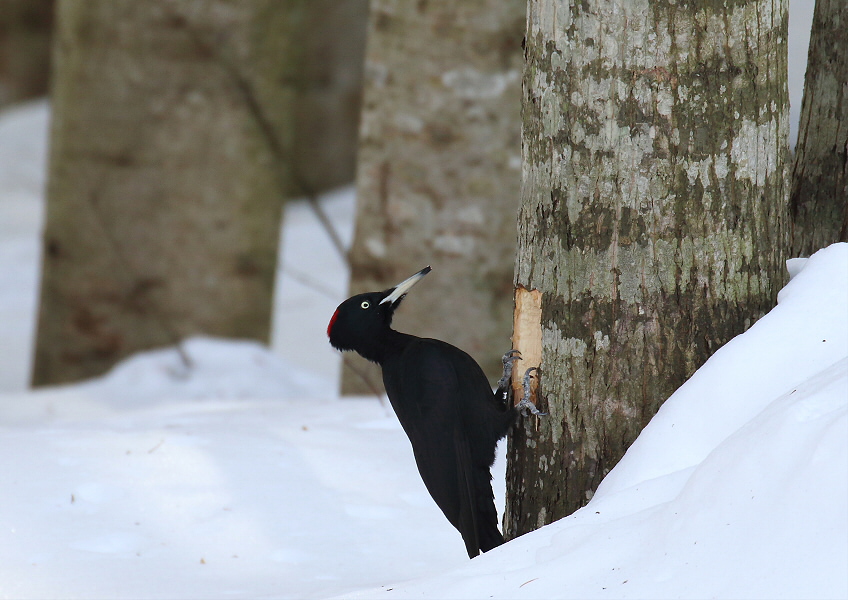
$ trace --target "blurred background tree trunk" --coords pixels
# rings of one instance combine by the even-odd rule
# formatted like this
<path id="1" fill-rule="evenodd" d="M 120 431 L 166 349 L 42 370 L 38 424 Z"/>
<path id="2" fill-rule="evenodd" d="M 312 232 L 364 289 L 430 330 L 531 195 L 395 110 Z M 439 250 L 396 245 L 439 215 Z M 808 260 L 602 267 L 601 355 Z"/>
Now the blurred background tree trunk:
<path id="1" fill-rule="evenodd" d="M 848 3 L 843 0 L 816 0 L 811 35 L 790 199 L 790 208 L 792 216 L 792 256 L 807 256 L 824 247 L 835 242 L 848 240 Z"/>
<path id="2" fill-rule="evenodd" d="M 348 137 L 356 132 L 356 94 L 346 89 L 337 100 L 326 91 L 340 75 L 323 62 L 342 55 L 352 60 L 357 42 L 342 44 L 344 30 L 333 13 L 323 20 L 309 10 L 325 7 L 326 2 L 257 0 L 252 2 L 145 0 L 59 0 L 52 97 L 53 114 L 41 294 L 33 383 L 37 385 L 70 381 L 102 373 L 129 353 L 170 344 L 194 334 L 269 340 L 271 307 L 283 199 L 335 186 L 353 177 L 353 142 L 322 164 L 322 174 L 305 170 L 318 153 L 313 146 L 309 160 L 295 160 L 297 137 L 313 135 L 321 119 L 299 104 L 320 104 L 337 135 L 342 129 L 339 108 L 355 122 L 347 124 Z M 344 49 L 328 51 L 311 34 Z M 346 4 L 360 7 L 364 32 L 364 1 Z M 360 31 L 354 37 L 362 49 L 365 35 Z M 338 161 L 340 173 L 326 167 Z M 343 76 L 355 80 L 356 69 Z"/>
<path id="3" fill-rule="evenodd" d="M 516 374 L 542 361 L 536 400 L 549 417 L 524 419 L 509 440 L 505 533 L 511 538 L 556 520 L 581 507 L 661 405 L 713 352 L 771 308 L 785 279 L 787 192 L 785 168 L 789 122 L 786 71 L 787 10 L 784 0 L 748 0 L 728 4 L 601 0 L 530 0 L 524 77 L 523 172 L 516 271 L 516 344 L 528 360 L 517 365 Z"/>
<path id="4" fill-rule="evenodd" d="M 54 0 L 0 0 L 0 107 L 16 102 L 46 95 L 48 90 L 51 40 L 53 22 Z"/>
<path id="5" fill-rule="evenodd" d="M 294 104 L 295 144 L 293 155 L 294 169 L 298 175 L 301 194 L 314 194 L 354 182 L 355 178 L 368 13 L 368 0 L 309 0 L 303 3 L 301 23 L 289 33 L 297 40 L 299 81 L 296 90 L 298 97 Z"/>
<path id="6" fill-rule="evenodd" d="M 434 272 L 406 299 L 394 322 L 399 330 L 446 340 L 471 353 L 494 379 L 501 369 L 500 357 L 509 345 L 512 269 L 519 184 L 521 39 L 524 32 L 525 0 L 419 0 L 372 0 L 366 56 L 366 76 L 357 173 L 357 218 L 355 238 L 351 252 L 351 294 L 390 287 L 430 263 Z M 363 393 L 369 389 L 348 366 L 343 373 L 343 392 Z M 380 383 L 379 369 L 354 356 L 345 357 L 374 382 Z"/>

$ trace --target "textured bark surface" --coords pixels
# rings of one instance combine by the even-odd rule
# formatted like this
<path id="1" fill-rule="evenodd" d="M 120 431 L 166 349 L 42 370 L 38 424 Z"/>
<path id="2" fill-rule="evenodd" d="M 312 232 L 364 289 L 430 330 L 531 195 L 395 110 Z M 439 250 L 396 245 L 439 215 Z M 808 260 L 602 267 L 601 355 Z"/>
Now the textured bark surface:
<path id="1" fill-rule="evenodd" d="M 792 256 L 808 256 L 821 248 L 838 241 L 848 241 L 848 3 L 844 0 L 816 0 L 810 42 L 804 92 L 790 199 L 790 208 L 792 216 Z"/>
<path id="2" fill-rule="evenodd" d="M 418 335 L 443 339 L 471 353 L 495 380 L 501 367 L 500 356 L 508 349 L 512 299 L 512 269 L 520 176 L 520 108 L 521 41 L 524 30 L 524 0 L 374 0 L 371 4 L 366 60 L 366 78 L 357 173 L 358 214 L 352 253 L 351 293 L 388 288 L 430 263 L 434 271 L 410 293 L 396 317 L 396 328 Z M 346 367 L 343 378 L 344 393 L 368 392 L 361 379 Z M 353 355 L 349 359 L 379 383 L 378 370 Z"/>
<path id="3" fill-rule="evenodd" d="M 54 0 L 0 0 L 0 107 L 15 102 L 35 97 L 46 95 L 48 90 L 50 59 L 50 45 L 53 21 Z"/>
<path id="4" fill-rule="evenodd" d="M 101 373 L 128 353 L 176 342 L 185 335 L 200 334 L 268 340 L 281 207 L 286 190 L 292 189 L 282 148 L 290 147 L 292 124 L 296 54 L 287 31 L 298 24 L 290 19 L 295 10 L 273 0 L 189 2 L 162 0 L 63 0 L 58 4 L 51 142 L 41 298 L 33 381 L 36 385 L 75 380 Z"/>
<path id="5" fill-rule="evenodd" d="M 717 2 L 582 0 L 530 0 L 528 12 L 523 109 L 523 171 L 515 286 L 541 292 L 542 368 L 536 401 L 549 417 L 524 419 L 511 438 L 507 477 L 506 535 L 512 537 L 556 520 L 583 505 L 665 399 L 720 346 L 747 327 L 773 305 L 784 278 L 788 104 L 786 76 L 787 11 L 784 0 L 740 0 Z M 516 377 L 530 365 L 517 363 Z"/>

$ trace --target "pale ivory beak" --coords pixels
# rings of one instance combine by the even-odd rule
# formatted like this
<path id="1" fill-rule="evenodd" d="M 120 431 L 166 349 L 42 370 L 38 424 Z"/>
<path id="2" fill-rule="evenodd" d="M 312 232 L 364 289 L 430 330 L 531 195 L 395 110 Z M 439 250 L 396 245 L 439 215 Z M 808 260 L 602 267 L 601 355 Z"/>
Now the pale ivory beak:
<path id="1" fill-rule="evenodd" d="M 431 267 L 427 266 L 407 279 L 395 286 L 389 294 L 380 303 L 381 305 L 387 303 L 393 304 L 398 301 L 419 281 L 428 273 L 431 271 Z"/>

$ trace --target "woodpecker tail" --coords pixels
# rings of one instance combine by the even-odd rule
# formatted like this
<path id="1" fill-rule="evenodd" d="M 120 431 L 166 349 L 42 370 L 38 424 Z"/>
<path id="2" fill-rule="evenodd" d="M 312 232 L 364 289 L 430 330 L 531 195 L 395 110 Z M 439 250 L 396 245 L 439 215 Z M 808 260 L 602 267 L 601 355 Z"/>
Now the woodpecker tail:
<path id="1" fill-rule="evenodd" d="M 492 488 L 490 471 L 487 467 L 475 469 L 475 488 L 477 495 L 476 501 L 477 513 L 477 526 L 479 547 L 482 552 L 486 552 L 504 543 L 504 539 L 497 525 L 497 512 L 494 502 L 494 496 Z"/>

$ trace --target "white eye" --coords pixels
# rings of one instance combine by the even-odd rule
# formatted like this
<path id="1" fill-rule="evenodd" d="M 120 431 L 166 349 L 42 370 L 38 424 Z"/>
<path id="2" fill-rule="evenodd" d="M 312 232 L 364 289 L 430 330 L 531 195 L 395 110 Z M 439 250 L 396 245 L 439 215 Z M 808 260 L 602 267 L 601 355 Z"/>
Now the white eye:
<path id="1" fill-rule="evenodd" d="M 370 303 L 367 301 L 363 301 L 361 304 L 361 308 L 363 309 L 367 309 L 370 307 Z"/>

